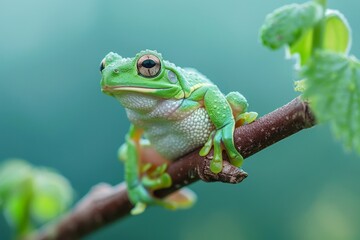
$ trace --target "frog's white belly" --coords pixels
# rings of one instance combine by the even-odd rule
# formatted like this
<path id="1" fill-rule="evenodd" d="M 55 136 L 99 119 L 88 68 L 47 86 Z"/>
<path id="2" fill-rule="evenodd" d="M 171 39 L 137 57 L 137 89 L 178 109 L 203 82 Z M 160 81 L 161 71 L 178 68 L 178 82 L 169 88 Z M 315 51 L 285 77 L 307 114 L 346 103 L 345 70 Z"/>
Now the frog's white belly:
<path id="1" fill-rule="evenodd" d="M 125 108 L 129 119 L 134 125 L 144 130 L 144 135 L 150 142 L 157 152 L 169 160 L 174 160 L 203 145 L 207 140 L 214 127 L 206 111 L 200 103 L 187 99 L 165 99 L 138 93 L 125 93 L 115 96 Z"/>
<path id="2" fill-rule="evenodd" d="M 135 116 L 138 114 L 131 110 L 127 109 L 129 119 L 136 125 L 141 126 L 144 130 L 145 137 L 148 139 L 157 152 L 169 160 L 174 160 L 203 145 L 207 141 L 210 134 L 214 127 L 205 109 L 201 107 L 195 110 L 185 117 L 176 120 L 162 119 L 158 121 L 146 121 Z"/>

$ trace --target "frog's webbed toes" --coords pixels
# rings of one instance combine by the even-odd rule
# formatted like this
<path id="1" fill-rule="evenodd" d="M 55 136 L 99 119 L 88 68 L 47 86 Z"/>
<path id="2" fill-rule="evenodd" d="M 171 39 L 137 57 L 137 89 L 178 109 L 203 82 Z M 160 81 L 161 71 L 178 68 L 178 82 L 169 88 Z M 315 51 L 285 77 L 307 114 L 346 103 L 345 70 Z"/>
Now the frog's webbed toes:
<path id="1" fill-rule="evenodd" d="M 161 206 L 167 209 L 173 210 L 190 208 L 196 201 L 196 195 L 191 190 L 184 188 L 177 191 L 171 194 L 163 199 L 156 198 L 150 193 L 148 189 L 151 189 L 151 191 L 162 188 L 171 186 L 171 179 L 168 174 L 163 172 L 157 177 L 152 179 L 148 176 L 144 176 L 142 179 L 142 184 L 128 190 L 129 194 L 130 201 L 135 205 L 131 212 L 132 215 L 140 214 L 146 209 L 147 205 L 154 205 Z"/>
<path id="2" fill-rule="evenodd" d="M 199 153 L 200 156 L 206 156 L 210 151 L 213 146 L 214 150 L 213 158 L 210 162 L 210 168 L 213 173 L 217 173 L 221 172 L 222 168 L 223 159 L 222 158 L 222 150 L 223 152 L 222 143 L 222 136 L 221 129 L 219 130 L 214 130 L 210 135 L 207 142 L 206 142 L 202 148 Z"/>
<path id="3" fill-rule="evenodd" d="M 139 202 L 135 204 L 134 208 L 130 211 L 131 215 L 138 215 L 144 212 L 146 208 L 147 205 L 145 203 Z"/>
<path id="4" fill-rule="evenodd" d="M 217 173 L 221 172 L 223 166 L 222 151 L 225 150 L 229 158 L 230 163 L 235 166 L 240 167 L 243 162 L 243 158 L 236 148 L 234 144 L 233 135 L 234 127 L 234 123 L 230 124 L 226 124 L 223 128 L 215 130 L 210 135 L 208 140 L 203 147 L 199 152 L 200 156 L 206 156 L 210 151 L 213 146 L 214 152 L 213 158 L 210 162 L 210 168 L 213 173 Z"/>
<path id="5" fill-rule="evenodd" d="M 148 204 L 152 204 L 150 203 L 154 202 L 153 197 L 149 194 L 148 190 L 142 185 L 140 184 L 136 186 L 128 189 L 128 195 L 130 200 L 135 206 L 131 211 L 131 213 L 132 215 L 136 215 L 142 213 L 145 209 L 147 205 Z"/>
<path id="6" fill-rule="evenodd" d="M 258 115 L 258 113 L 256 112 L 248 112 L 244 113 L 245 117 L 244 116 L 245 123 L 250 123 L 256 120 L 256 119 Z"/>
<path id="7" fill-rule="evenodd" d="M 163 199 L 159 201 L 161 201 L 159 204 L 168 209 L 173 210 L 182 209 L 186 209 L 192 207 L 196 201 L 197 198 L 195 193 L 189 189 L 187 188 L 182 188 L 166 197 Z"/>
<path id="8" fill-rule="evenodd" d="M 163 173 L 159 178 L 152 179 L 146 176 L 142 178 L 141 184 L 140 184 L 133 188 L 128 189 L 128 193 L 130 201 L 135 205 L 131 212 L 132 215 L 136 215 L 142 213 L 145 209 L 147 205 L 158 205 L 169 208 L 171 207 L 161 199 L 159 199 L 151 195 L 150 191 L 167 187 L 171 186 L 171 177 L 167 173 Z"/>
<path id="9" fill-rule="evenodd" d="M 164 173 L 159 176 L 155 178 L 152 178 L 148 176 L 144 176 L 142 179 L 142 184 L 146 187 L 152 190 L 155 190 L 170 187 L 172 183 L 172 181 L 170 176 L 168 173 Z"/>
<path id="10" fill-rule="evenodd" d="M 257 118 L 258 114 L 259 113 L 253 112 L 247 112 L 240 114 L 236 117 L 235 122 L 236 120 L 236 127 L 242 126 L 242 125 L 251 123 L 252 122 Z"/>
<path id="11" fill-rule="evenodd" d="M 172 183 L 172 181 L 170 176 L 167 172 L 166 174 L 167 164 L 165 163 L 159 166 L 155 166 L 149 163 L 145 164 L 142 170 L 143 175 L 141 179 L 142 184 L 147 188 L 151 190 L 155 190 L 170 187 Z"/>
<path id="12" fill-rule="evenodd" d="M 141 171 L 142 175 L 140 179 L 140 183 L 133 187 L 129 187 L 128 191 L 130 200 L 135 206 L 131 212 L 133 215 L 142 213 L 145 209 L 147 205 L 161 205 L 162 200 L 154 197 L 151 193 L 151 191 L 164 188 L 171 186 L 172 182 L 170 175 L 166 172 L 167 164 L 163 164 L 158 166 L 150 163 L 146 163 L 146 164 L 142 166 Z"/>

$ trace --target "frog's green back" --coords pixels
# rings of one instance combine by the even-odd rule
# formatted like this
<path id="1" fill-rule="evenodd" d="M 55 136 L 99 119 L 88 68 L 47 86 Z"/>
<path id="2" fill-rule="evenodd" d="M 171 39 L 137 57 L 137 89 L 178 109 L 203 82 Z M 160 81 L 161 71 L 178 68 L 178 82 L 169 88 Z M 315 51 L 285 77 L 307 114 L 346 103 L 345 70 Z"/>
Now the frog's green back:
<path id="1" fill-rule="evenodd" d="M 183 68 L 176 66 L 172 63 L 168 61 L 164 61 L 165 65 L 174 67 L 181 73 L 188 83 L 190 87 L 200 83 L 208 83 L 213 84 L 204 74 L 200 73 L 197 69 L 193 68 L 186 68 L 188 67 Z"/>

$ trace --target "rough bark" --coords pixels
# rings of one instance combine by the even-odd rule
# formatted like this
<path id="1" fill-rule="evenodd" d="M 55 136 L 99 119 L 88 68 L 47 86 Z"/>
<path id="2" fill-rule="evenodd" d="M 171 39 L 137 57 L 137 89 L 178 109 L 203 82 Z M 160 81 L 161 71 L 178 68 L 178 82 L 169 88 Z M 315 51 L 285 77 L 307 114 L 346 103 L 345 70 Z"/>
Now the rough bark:
<path id="1" fill-rule="evenodd" d="M 73 210 L 51 225 L 46 226 L 31 238 L 44 240 L 55 239 L 67 240 L 65 239 L 78 239 L 100 228 L 105 225 L 129 215 L 130 211 L 133 207 L 128 198 L 125 184 L 122 183 L 116 186 L 112 186 L 105 184 L 100 184 L 96 186 L 75 206 Z M 234 133 L 234 140 L 237 148 L 244 158 L 248 157 L 265 148 L 301 130 L 315 125 L 315 119 L 306 102 L 297 98 L 284 106 L 264 116 L 250 124 L 237 128 Z M 215 174 L 210 171 L 209 164 L 212 157 L 212 151 L 205 157 L 198 156 L 199 148 L 176 161 L 170 165 L 167 171 L 172 178 L 173 182 L 172 186 L 168 188 L 159 190 L 154 193 L 158 197 L 164 197 L 175 191 L 200 179 L 207 182 L 221 181 L 222 182 L 235 184 L 240 182 L 248 176 L 244 171 L 233 166 L 228 163 L 226 153 L 224 156 L 224 166 L 221 173 Z"/>

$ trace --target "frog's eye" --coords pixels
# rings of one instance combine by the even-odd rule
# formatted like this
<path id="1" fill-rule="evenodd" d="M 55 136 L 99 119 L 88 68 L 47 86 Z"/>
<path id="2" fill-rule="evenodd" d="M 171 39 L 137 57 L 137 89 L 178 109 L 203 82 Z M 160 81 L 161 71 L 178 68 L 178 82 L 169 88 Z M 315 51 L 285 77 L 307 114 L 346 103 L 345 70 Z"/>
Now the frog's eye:
<path id="1" fill-rule="evenodd" d="M 100 72 L 102 72 L 104 70 L 105 66 L 105 59 L 101 61 L 100 66 Z"/>
<path id="2" fill-rule="evenodd" d="M 137 64 L 137 68 L 138 72 L 141 76 L 149 78 L 151 77 L 155 77 L 160 73 L 161 67 L 161 63 L 159 59 L 159 58 L 154 55 L 148 55 L 150 54 L 146 55 L 145 55 L 139 58 Z"/>

